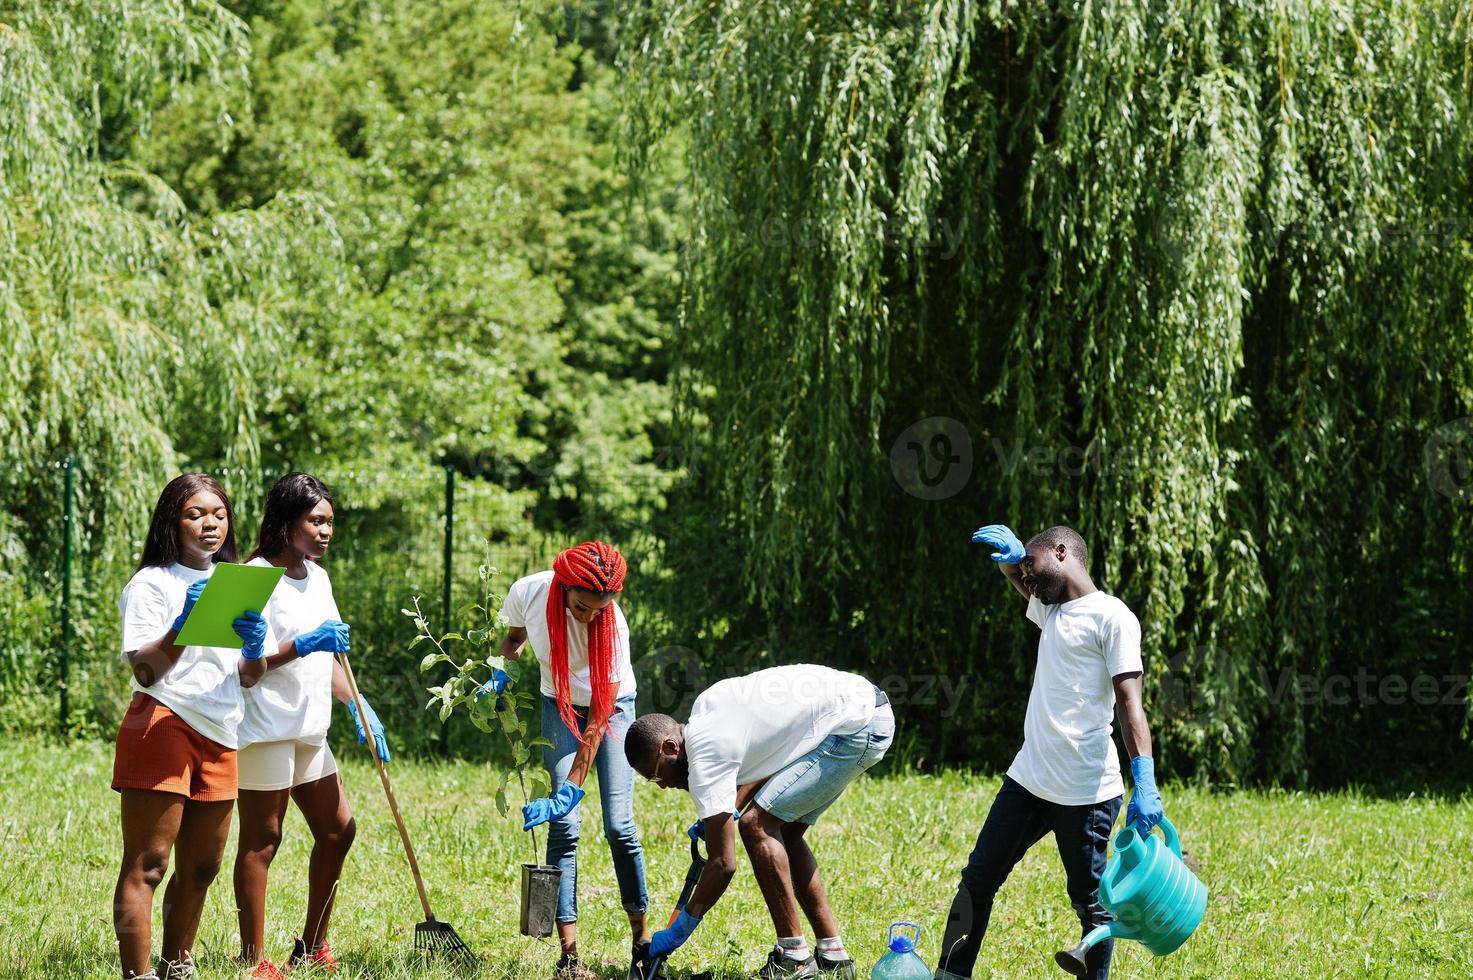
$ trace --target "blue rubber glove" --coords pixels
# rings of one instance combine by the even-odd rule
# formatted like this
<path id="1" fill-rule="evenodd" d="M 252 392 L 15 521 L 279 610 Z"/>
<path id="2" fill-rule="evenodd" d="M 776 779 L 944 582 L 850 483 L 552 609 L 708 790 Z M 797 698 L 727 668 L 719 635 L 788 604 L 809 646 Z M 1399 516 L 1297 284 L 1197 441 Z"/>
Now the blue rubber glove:
<path id="1" fill-rule="evenodd" d="M 265 643 L 268 633 L 267 623 L 260 613 L 248 610 L 233 622 L 232 627 L 237 636 L 243 640 L 242 655 L 244 659 L 253 661 L 261 659 L 265 654 Z"/>
<path id="2" fill-rule="evenodd" d="M 650 953 L 651 957 L 662 957 L 670 955 L 687 941 L 702 920 L 691 915 L 682 909 L 669 927 L 654 933 L 651 940 Z"/>
<path id="3" fill-rule="evenodd" d="M 692 841 L 704 841 L 704 819 L 698 819 L 695 823 L 691 825 L 687 832 Z M 740 812 L 733 811 L 732 817 L 734 821 L 740 821 Z"/>
<path id="4" fill-rule="evenodd" d="M 364 711 L 367 717 L 368 728 L 372 735 L 378 756 L 381 761 L 386 762 L 390 761 L 390 755 L 383 726 L 370 704 L 363 698 Z M 350 699 L 347 703 L 350 714 L 354 722 L 360 744 L 365 744 L 367 739 L 362 721 L 359 716 L 355 700 Z"/>
<path id="5" fill-rule="evenodd" d="M 570 781 L 565 781 L 552 796 L 533 800 L 523 807 L 524 823 L 524 831 L 529 830 L 536 826 L 564 817 L 575 809 L 584 797 L 584 789 Z"/>
<path id="6" fill-rule="evenodd" d="M 991 557 L 996 563 L 1017 564 L 1022 562 L 1027 555 L 1023 544 L 1007 525 L 996 524 L 980 527 L 971 537 L 972 543 L 987 544 L 995 549 Z"/>
<path id="7" fill-rule="evenodd" d="M 327 620 L 314 629 L 297 636 L 294 642 L 295 651 L 299 657 L 320 651 L 329 651 L 335 653 L 350 651 L 349 635 L 350 631 L 349 625 L 338 620 Z"/>
<path id="8" fill-rule="evenodd" d="M 1126 813 L 1126 826 L 1133 828 L 1142 835 L 1147 834 L 1162 820 L 1164 813 L 1162 800 L 1154 779 L 1154 765 L 1152 757 L 1143 755 L 1132 758 L 1130 764 L 1134 790 Z"/>
<path id="9" fill-rule="evenodd" d="M 171 626 L 172 630 L 177 633 L 182 629 L 195 604 L 207 585 L 208 579 L 200 579 L 188 585 L 184 604 L 182 610 Z"/>
<path id="10" fill-rule="evenodd" d="M 510 677 L 505 671 L 493 667 L 493 674 L 491 680 L 479 686 L 474 694 L 477 700 L 489 695 L 501 695 L 506 689 L 510 682 Z M 498 696 L 494 706 L 496 711 L 502 711 L 505 707 L 505 700 Z"/>

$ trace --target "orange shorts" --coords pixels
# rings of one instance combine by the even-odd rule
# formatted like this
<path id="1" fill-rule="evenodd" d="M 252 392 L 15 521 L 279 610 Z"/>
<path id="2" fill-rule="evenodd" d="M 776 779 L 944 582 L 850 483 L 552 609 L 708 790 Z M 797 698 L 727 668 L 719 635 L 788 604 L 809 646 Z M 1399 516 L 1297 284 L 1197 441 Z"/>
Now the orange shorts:
<path id="1" fill-rule="evenodd" d="M 235 800 L 237 796 L 237 752 L 199 734 L 167 707 L 146 694 L 135 692 L 116 739 L 112 786 L 113 790 L 136 789 L 160 791 L 184 796 L 194 801 L 207 802 Z"/>

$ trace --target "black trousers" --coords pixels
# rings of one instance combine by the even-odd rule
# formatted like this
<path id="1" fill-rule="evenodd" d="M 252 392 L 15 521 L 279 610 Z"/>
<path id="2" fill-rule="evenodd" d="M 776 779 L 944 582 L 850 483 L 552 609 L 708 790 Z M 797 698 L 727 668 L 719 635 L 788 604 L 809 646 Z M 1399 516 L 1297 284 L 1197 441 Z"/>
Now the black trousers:
<path id="1" fill-rule="evenodd" d="M 1012 779 L 1006 776 L 981 830 L 961 878 L 961 883 L 950 910 L 938 968 L 956 976 L 971 977 L 997 891 L 1028 850 L 1052 830 L 1066 874 L 1068 895 L 1085 933 L 1113 918 L 1097 901 L 1098 884 L 1105 868 L 1108 840 L 1123 799 L 1119 797 L 1091 805 L 1065 806 L 1038 798 Z M 1094 946 L 1087 959 L 1089 980 L 1106 980 L 1113 944 L 1109 939 Z M 1040 959 L 1051 960 L 1051 951 L 1040 951 Z"/>

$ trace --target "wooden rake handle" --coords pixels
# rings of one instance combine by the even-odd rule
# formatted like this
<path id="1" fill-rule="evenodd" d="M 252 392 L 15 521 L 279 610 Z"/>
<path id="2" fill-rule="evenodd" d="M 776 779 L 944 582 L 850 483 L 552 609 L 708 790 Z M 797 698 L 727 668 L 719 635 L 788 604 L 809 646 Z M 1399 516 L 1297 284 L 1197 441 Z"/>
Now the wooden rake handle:
<path id="1" fill-rule="evenodd" d="M 375 761 L 377 770 L 404 848 L 426 919 L 434 920 L 426 890 L 413 848 L 389 781 L 383 761 L 379 755 L 377 744 L 367 723 L 367 714 L 352 671 L 346 653 L 338 653 L 360 721 L 365 730 L 366 744 Z"/>

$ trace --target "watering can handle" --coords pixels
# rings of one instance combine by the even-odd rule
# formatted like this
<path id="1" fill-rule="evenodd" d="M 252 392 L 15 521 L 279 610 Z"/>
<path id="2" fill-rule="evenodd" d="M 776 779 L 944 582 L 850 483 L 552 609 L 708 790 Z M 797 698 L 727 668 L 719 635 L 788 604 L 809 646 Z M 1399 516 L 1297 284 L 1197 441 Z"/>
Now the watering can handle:
<path id="1" fill-rule="evenodd" d="M 1182 852 L 1177 831 L 1172 823 L 1164 815 L 1157 826 L 1162 830 L 1165 843 L 1178 858 L 1182 857 Z"/>
<path id="2" fill-rule="evenodd" d="M 1178 834 L 1170 820 L 1163 816 L 1155 828 L 1161 830 L 1165 844 L 1178 858 L 1183 857 Z M 1116 836 L 1115 847 L 1117 851 L 1120 847 L 1120 838 L 1128 831 L 1134 831 L 1133 827 L 1126 825 Z"/>

